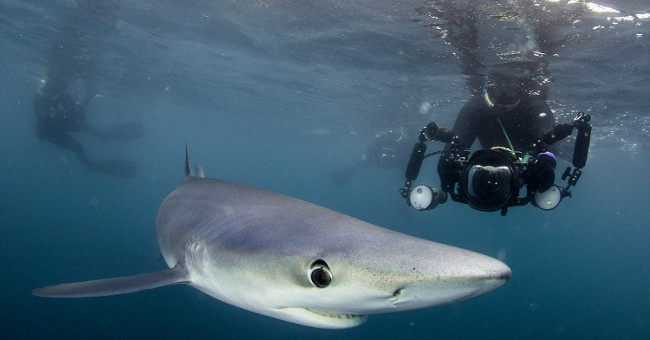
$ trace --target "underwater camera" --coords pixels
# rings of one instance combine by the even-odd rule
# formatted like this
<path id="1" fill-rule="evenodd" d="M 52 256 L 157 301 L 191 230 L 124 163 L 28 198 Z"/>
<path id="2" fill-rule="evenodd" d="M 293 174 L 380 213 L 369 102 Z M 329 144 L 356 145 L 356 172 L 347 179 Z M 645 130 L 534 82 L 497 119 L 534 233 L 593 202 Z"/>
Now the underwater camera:
<path id="1" fill-rule="evenodd" d="M 433 209 L 439 204 L 446 202 L 448 194 L 453 201 L 467 204 L 474 209 L 482 211 L 500 211 L 505 216 L 508 207 L 525 205 L 529 202 L 543 210 L 553 210 L 563 197 L 571 196 L 570 187 L 576 184 L 582 173 L 581 169 L 586 163 L 591 131 L 590 116 L 580 113 L 572 123 L 559 124 L 550 132 L 539 138 L 524 152 L 501 147 L 479 150 L 471 154 L 468 146 L 462 144 L 457 136 L 447 130 L 439 128 L 435 122 L 430 123 L 420 131 L 419 140 L 414 147 L 405 173 L 406 179 L 404 186 L 400 190 L 401 196 L 406 199 L 408 205 L 420 211 Z M 545 147 L 570 135 L 575 127 L 578 131 L 573 158 L 573 172 L 569 166 L 562 175 L 562 181 L 568 179 L 568 185 L 562 189 L 554 184 L 556 159 Z M 413 181 L 417 178 L 424 159 L 435 154 L 441 154 L 438 167 L 442 188 L 438 189 L 421 184 L 411 188 Z M 443 141 L 449 145 L 445 150 L 426 154 L 426 141 Z M 524 195 L 520 195 L 520 190 L 525 187 L 526 191 Z"/>
<path id="2" fill-rule="evenodd" d="M 504 150 L 500 149 L 494 149 L 480 150 L 474 153 L 464 168 L 461 173 L 459 184 L 466 201 L 472 208 L 483 211 L 495 211 L 511 205 L 512 201 L 518 197 L 521 184 L 519 178 L 519 170 L 514 163 L 514 153 L 511 157 L 508 150 Z"/>

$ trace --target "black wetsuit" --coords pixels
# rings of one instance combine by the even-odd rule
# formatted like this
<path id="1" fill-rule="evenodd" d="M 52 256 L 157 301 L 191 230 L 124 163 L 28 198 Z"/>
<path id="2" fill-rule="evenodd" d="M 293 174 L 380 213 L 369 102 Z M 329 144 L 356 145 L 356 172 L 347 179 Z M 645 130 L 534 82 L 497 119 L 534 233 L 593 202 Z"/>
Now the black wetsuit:
<path id="1" fill-rule="evenodd" d="M 34 97 L 33 103 L 34 107 L 34 111 L 38 119 L 37 126 L 37 134 L 40 139 L 44 139 L 58 146 L 75 152 L 82 161 L 85 156 L 82 145 L 68 134 L 69 131 L 81 131 L 85 125 L 84 122 L 85 111 L 81 104 L 76 102 L 66 92 L 53 95 L 49 95 L 39 91 Z"/>
<path id="2" fill-rule="evenodd" d="M 486 149 L 496 146 L 510 147 L 508 140 L 509 139 L 516 151 L 527 150 L 535 140 L 554 128 L 554 117 L 548 105 L 544 100 L 527 97 L 521 98 L 517 106 L 508 111 L 500 112 L 496 109 L 488 107 L 483 98 L 479 96 L 474 96 L 462 108 L 453 127 L 453 132 L 464 145 L 471 146 L 478 139 L 482 148 Z M 445 155 L 449 148 L 447 144 L 438 164 L 438 172 L 441 182 L 441 188 L 448 192 L 453 192 L 454 185 L 457 179 L 457 174 L 446 166 Z"/>
<path id="3" fill-rule="evenodd" d="M 527 98 L 522 98 L 520 103 L 509 111 L 500 113 L 494 109 L 489 108 L 482 97 L 475 96 L 462 108 L 453 127 L 453 131 L 465 145 L 471 146 L 477 138 L 483 148 L 489 148 L 495 146 L 509 147 L 506 134 L 516 150 L 525 150 L 537 139 L 547 132 L 552 130 L 554 126 L 554 117 L 546 101 Z M 499 119 L 504 128 L 499 123 Z"/>

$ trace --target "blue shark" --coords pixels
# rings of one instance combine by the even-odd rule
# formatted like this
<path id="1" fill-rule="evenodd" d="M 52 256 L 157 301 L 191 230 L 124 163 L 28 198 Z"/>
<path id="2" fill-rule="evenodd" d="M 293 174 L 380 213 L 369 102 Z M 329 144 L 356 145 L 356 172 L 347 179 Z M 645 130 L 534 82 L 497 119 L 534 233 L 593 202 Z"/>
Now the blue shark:
<path id="1" fill-rule="evenodd" d="M 499 260 L 481 254 L 415 237 L 373 225 L 327 208 L 269 191 L 228 181 L 203 177 L 203 172 L 198 166 L 195 176 L 191 170 L 189 156 L 186 149 L 185 177 L 181 184 L 166 197 L 157 214 L 156 231 L 160 250 L 169 268 L 150 273 L 113 278 L 62 284 L 34 289 L 32 294 L 43 297 L 72 298 L 107 296 L 129 293 L 177 284 L 187 284 L 223 302 L 254 312 L 289 322 L 318 328 L 341 329 L 360 325 L 372 314 L 412 310 L 460 301 L 492 290 L 505 284 L 511 276 L 510 268 Z"/>

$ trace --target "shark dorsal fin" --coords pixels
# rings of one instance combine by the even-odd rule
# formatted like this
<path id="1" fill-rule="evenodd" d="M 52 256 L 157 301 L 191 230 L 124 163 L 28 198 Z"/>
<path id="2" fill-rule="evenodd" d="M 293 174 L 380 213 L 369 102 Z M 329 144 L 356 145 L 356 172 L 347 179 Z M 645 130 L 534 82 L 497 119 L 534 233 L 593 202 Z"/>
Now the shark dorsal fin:
<path id="1" fill-rule="evenodd" d="M 186 143 L 186 148 L 185 167 L 185 175 L 186 177 L 191 176 L 193 175 L 190 163 L 189 148 L 188 143 Z"/>
<path id="2" fill-rule="evenodd" d="M 205 177 L 205 173 L 201 166 L 197 164 L 195 166 L 195 170 L 193 174 L 191 164 L 189 153 L 189 146 L 187 142 L 186 144 L 186 148 L 185 167 L 185 176 L 187 177 L 191 176 L 195 176 L 203 178 Z"/>

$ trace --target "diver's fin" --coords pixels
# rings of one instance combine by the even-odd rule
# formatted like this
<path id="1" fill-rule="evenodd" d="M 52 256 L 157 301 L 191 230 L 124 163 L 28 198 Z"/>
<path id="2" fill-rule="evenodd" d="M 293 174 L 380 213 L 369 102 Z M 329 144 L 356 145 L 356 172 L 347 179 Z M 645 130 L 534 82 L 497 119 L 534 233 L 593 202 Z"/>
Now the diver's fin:
<path id="1" fill-rule="evenodd" d="M 205 173 L 201 166 L 199 164 L 195 164 L 195 172 L 197 177 L 203 178 L 205 177 Z"/>
<path id="2" fill-rule="evenodd" d="M 126 141 L 138 139 L 144 135 L 144 128 L 141 124 L 137 123 L 129 123 L 114 127 L 107 131 L 103 136 L 102 140 L 107 141 Z"/>
<path id="3" fill-rule="evenodd" d="M 136 166 L 134 162 L 123 160 L 107 160 L 105 161 L 93 161 L 89 166 L 93 171 L 100 172 L 118 177 L 134 177 L 136 174 Z"/>
<path id="4" fill-rule="evenodd" d="M 38 288 L 32 291 L 33 295 L 42 297 L 65 298 L 73 298 L 96 297 L 116 295 L 131 293 L 181 283 L 188 283 L 189 279 L 187 271 L 184 268 L 176 267 L 155 272 L 129 276 L 63 284 Z"/>

